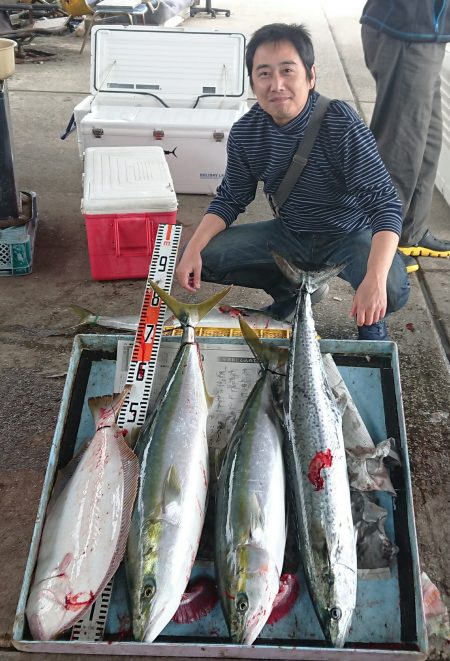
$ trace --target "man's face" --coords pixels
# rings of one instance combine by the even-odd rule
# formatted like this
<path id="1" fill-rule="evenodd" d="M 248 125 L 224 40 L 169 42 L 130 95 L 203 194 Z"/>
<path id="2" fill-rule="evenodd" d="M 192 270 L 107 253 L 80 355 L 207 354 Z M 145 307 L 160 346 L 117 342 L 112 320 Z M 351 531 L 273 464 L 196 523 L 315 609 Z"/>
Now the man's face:
<path id="1" fill-rule="evenodd" d="M 308 80 L 305 67 L 295 47 L 288 40 L 277 43 L 268 43 L 262 44 L 255 50 L 252 73 L 252 88 L 260 105 L 272 118 L 277 125 L 282 126 L 287 124 L 302 111 L 307 101 L 310 90 L 315 86 L 315 71 L 313 66 L 311 74 L 311 80 Z"/>

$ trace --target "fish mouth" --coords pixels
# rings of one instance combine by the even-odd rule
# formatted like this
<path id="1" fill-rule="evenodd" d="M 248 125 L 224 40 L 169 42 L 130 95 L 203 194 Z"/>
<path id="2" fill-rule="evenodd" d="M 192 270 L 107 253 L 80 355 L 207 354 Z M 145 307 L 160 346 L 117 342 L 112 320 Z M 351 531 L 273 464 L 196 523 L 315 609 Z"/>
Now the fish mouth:
<path id="1" fill-rule="evenodd" d="M 171 615 L 168 609 L 161 608 L 152 612 L 147 620 L 147 622 L 142 624 L 142 629 L 143 633 L 141 640 L 144 642 L 150 643 L 154 641 L 163 630 L 170 620 L 171 619 Z"/>

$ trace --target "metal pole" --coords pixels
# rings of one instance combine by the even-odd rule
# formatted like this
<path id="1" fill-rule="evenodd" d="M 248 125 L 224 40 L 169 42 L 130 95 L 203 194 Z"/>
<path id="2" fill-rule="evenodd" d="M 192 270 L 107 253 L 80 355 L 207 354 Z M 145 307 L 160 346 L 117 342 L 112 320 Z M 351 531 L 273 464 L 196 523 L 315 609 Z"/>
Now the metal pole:
<path id="1" fill-rule="evenodd" d="M 6 80 L 0 81 L 0 222 L 9 219 L 17 219 L 21 210 L 20 195 L 15 178 L 13 163 L 14 163 L 10 125 L 10 114 L 8 96 L 7 84 Z"/>

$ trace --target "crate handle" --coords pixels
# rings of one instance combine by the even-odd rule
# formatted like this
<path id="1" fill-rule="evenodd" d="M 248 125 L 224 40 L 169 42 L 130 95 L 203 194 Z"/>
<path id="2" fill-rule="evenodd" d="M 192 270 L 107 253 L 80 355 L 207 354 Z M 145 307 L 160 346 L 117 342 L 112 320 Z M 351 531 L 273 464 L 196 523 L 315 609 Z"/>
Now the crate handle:
<path id="1" fill-rule="evenodd" d="M 135 256 L 144 254 L 148 256 L 152 256 L 152 248 L 153 244 L 152 231 L 153 226 L 151 218 L 147 217 L 145 219 L 145 229 L 146 241 L 145 252 L 143 248 L 137 253 L 135 249 L 132 251 Z M 114 217 L 114 229 L 115 249 L 115 253 L 116 257 L 120 257 L 123 253 L 121 250 L 120 231 L 120 225 L 121 221 L 127 223 L 126 219 L 122 219 L 118 217 Z"/>

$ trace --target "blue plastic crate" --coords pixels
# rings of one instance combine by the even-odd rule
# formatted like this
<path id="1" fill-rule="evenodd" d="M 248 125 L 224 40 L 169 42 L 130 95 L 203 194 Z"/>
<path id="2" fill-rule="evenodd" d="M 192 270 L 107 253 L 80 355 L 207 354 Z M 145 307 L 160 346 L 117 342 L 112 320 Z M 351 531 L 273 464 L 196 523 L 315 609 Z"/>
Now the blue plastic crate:
<path id="1" fill-rule="evenodd" d="M 399 547 L 399 552 L 385 576 L 372 577 L 359 573 L 357 603 L 346 647 L 334 649 L 327 647 L 318 623 L 301 570 L 297 574 L 300 586 L 300 594 L 291 612 L 275 624 L 267 624 L 253 646 L 243 646 L 230 643 L 220 604 L 198 622 L 183 624 L 170 622 L 153 643 L 134 641 L 126 625 L 130 620 L 123 565 L 116 574 L 106 618 L 105 636 L 97 641 L 92 635 L 69 641 L 68 634 L 57 640 L 47 641 L 33 640 L 26 621 L 25 610 L 47 507 L 58 468 L 64 467 L 95 431 L 87 399 L 114 391 L 118 340 L 130 341 L 130 336 L 106 335 L 78 335 L 75 339 L 45 479 L 13 630 L 13 646 L 24 652 L 54 653 L 83 655 L 87 654 L 155 657 L 253 659 L 272 661 L 422 661 L 427 658 L 427 641 L 421 594 L 419 561 L 414 520 L 408 450 L 402 404 L 397 348 L 393 342 L 361 342 L 350 340 L 321 340 L 322 353 L 331 353 L 375 442 L 390 436 L 396 437 L 402 463 L 392 474 L 397 495 L 395 501 L 389 494 L 382 494 L 382 505 L 387 510 L 386 533 Z M 231 348 L 248 351 L 250 362 L 245 361 L 245 377 L 238 379 L 235 356 L 230 354 L 229 369 L 215 375 L 216 388 L 232 387 L 237 391 L 236 402 L 242 401 L 241 387 L 251 388 L 250 371 L 255 379 L 259 369 L 242 338 L 198 338 L 201 351 Z M 212 516 L 207 517 L 204 534 L 192 575 L 215 576 L 210 543 Z M 179 345 L 179 337 L 163 337 L 158 359 L 159 379 L 163 379 L 170 367 L 169 346 L 175 352 Z M 217 430 L 214 426 L 209 441 L 213 441 Z M 278 340 L 276 344 L 287 345 L 287 340 Z M 156 387 L 152 397 L 153 403 L 158 393 Z M 210 507 L 214 508 L 214 497 L 210 498 Z"/>
<path id="2" fill-rule="evenodd" d="M 31 273 L 32 267 L 35 237 L 38 219 L 36 207 L 36 193 L 21 193 L 24 197 L 29 198 L 31 205 L 31 219 L 22 225 L 15 227 L 9 227 L 0 231 L 0 276 L 23 275 Z"/>

